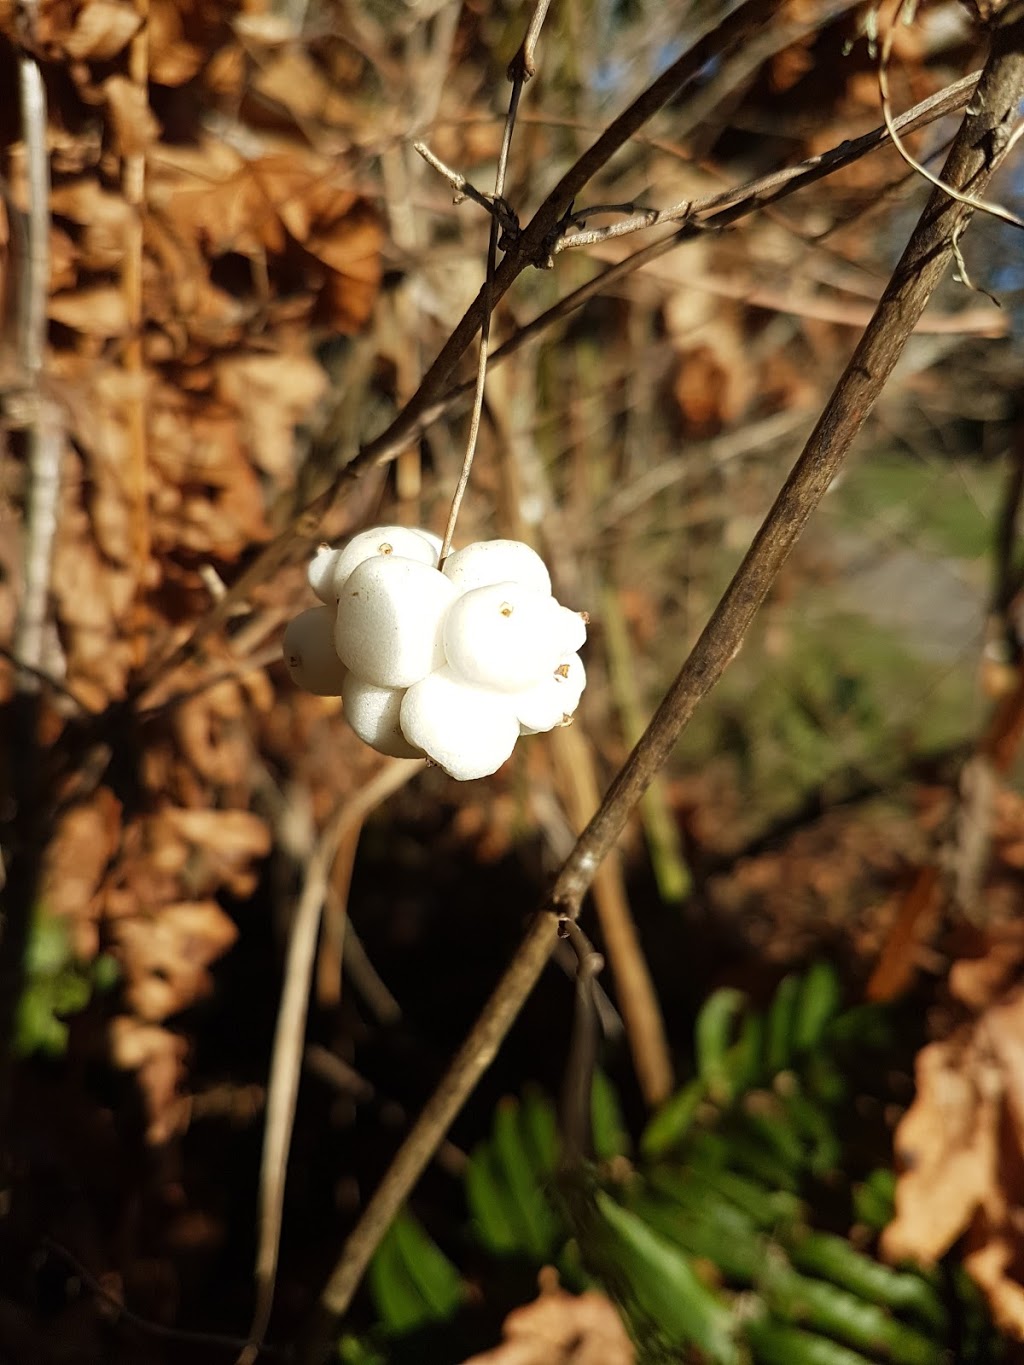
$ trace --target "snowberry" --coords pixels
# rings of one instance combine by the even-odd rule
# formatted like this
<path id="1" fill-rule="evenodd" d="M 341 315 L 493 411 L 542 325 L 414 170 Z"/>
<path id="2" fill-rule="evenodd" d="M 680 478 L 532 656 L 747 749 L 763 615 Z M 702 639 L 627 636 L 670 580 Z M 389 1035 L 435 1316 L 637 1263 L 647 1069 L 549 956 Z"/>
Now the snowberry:
<path id="1" fill-rule="evenodd" d="M 529 687 L 551 673 L 562 654 L 563 630 L 559 606 L 553 597 L 511 581 L 474 589 L 460 596 L 448 613 L 444 630 L 444 648 L 448 664 L 463 678 L 481 686 L 510 692 Z"/>
<path id="2" fill-rule="evenodd" d="M 551 594 L 551 580 L 546 566 L 538 554 L 525 543 L 508 540 L 495 540 L 474 543 L 450 555 L 445 563 L 443 571 L 461 593 L 503 582 L 515 582 L 547 595 Z"/>
<path id="3" fill-rule="evenodd" d="M 328 543 L 322 543 L 318 547 L 308 567 L 307 576 L 310 587 L 319 599 L 326 605 L 331 605 L 337 601 L 333 586 L 334 570 L 342 551 L 332 548 Z"/>
<path id="4" fill-rule="evenodd" d="M 404 689 L 376 687 L 349 671 L 342 689 L 342 694 L 345 718 L 358 737 L 377 751 L 388 756 L 402 758 L 419 757 L 423 754 L 406 740 L 400 728 L 400 710 L 405 693 Z"/>
<path id="5" fill-rule="evenodd" d="M 334 610 L 325 605 L 306 610 L 288 624 L 283 637 L 282 651 L 292 681 L 302 689 L 317 695 L 336 696 L 341 694 L 346 674 L 346 668 L 337 655 L 334 644 Z"/>
<path id="6" fill-rule="evenodd" d="M 444 620 L 457 592 L 444 576 L 425 564 L 400 556 L 378 554 L 364 560 L 347 579 L 339 597 L 334 640 L 339 658 L 360 677 L 380 687 L 408 687 L 445 663 L 442 633 Z"/>
<path id="7" fill-rule="evenodd" d="M 459 780 L 468 780 L 492 774 L 510 757 L 519 736 L 519 723 L 508 696 L 479 688 L 459 678 L 451 668 L 443 667 L 409 688 L 402 701 L 400 719 L 404 738 L 424 752 L 451 776 Z"/>
<path id="8" fill-rule="evenodd" d="M 387 525 L 368 530 L 357 535 L 341 549 L 333 568 L 333 596 L 338 597 L 354 570 L 367 560 L 376 557 L 400 556 L 433 568 L 437 566 L 441 543 L 428 532 L 422 532 L 399 526 Z"/>
<path id="9" fill-rule="evenodd" d="M 512 541 L 481 542 L 452 553 L 438 573 L 441 539 L 429 532 L 385 525 L 362 533 L 339 549 L 321 544 L 308 569 L 309 585 L 325 605 L 303 613 L 285 631 L 284 653 L 294 682 L 310 691 L 342 696 L 346 718 L 360 738 L 380 752 L 397 757 L 427 756 L 462 781 L 491 774 L 511 755 L 519 735 L 549 730 L 568 721 L 578 705 L 587 677 L 577 651 L 585 641 L 587 616 L 561 606 L 552 595 L 549 573 L 538 555 L 525 544 Z"/>
<path id="10" fill-rule="evenodd" d="M 590 618 L 584 613 L 578 612 L 558 604 L 558 635 L 560 642 L 560 653 L 564 655 L 575 654 L 581 649 L 587 638 L 587 625 Z"/>
<path id="11" fill-rule="evenodd" d="M 548 731 L 568 722 L 575 712 L 586 684 L 585 668 L 578 654 L 573 654 L 555 668 L 549 677 L 511 698 L 522 734 L 530 734 Z"/>

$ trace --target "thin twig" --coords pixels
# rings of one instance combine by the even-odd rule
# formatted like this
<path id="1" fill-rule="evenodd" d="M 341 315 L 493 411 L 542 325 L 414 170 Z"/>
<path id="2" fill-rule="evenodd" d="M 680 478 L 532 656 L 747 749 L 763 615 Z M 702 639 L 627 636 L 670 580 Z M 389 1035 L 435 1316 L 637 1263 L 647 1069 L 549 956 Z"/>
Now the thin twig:
<path id="1" fill-rule="evenodd" d="M 594 876 L 593 897 L 605 947 L 612 970 L 616 998 L 621 1011 L 639 1088 L 648 1106 L 655 1107 L 669 1097 L 675 1081 L 662 1011 L 631 908 L 620 858 L 612 854 Z M 575 832 L 583 830 L 601 803 L 592 750 L 579 724 L 557 730 L 552 736 L 552 751 L 559 773 L 563 797 Z"/>
<path id="2" fill-rule="evenodd" d="M 455 203 L 459 203 L 464 198 L 468 198 L 481 207 L 490 215 L 498 220 L 503 230 L 518 232 L 518 224 L 510 207 L 504 199 L 493 195 L 489 196 L 478 190 L 464 175 L 450 167 L 444 162 L 422 141 L 418 141 L 413 144 L 414 150 L 434 169 L 450 183 L 455 193 Z"/>
<path id="3" fill-rule="evenodd" d="M 321 1365 L 333 1353 L 335 1325 L 346 1311 L 377 1246 L 479 1079 L 486 1072 L 500 1045 L 534 987 L 557 941 L 558 918 L 549 913 L 537 914 L 516 953 L 439 1084 L 399 1150 L 386 1175 L 354 1228 L 320 1297 L 317 1315 L 298 1359 L 305 1365 Z"/>
<path id="4" fill-rule="evenodd" d="M 989 215 L 1018 228 L 1024 229 L 1024 220 L 1004 207 L 953 187 L 932 172 L 913 156 L 902 140 L 892 114 L 888 74 L 888 70 L 895 32 L 908 10 L 908 0 L 897 0 L 896 12 L 881 44 L 877 72 L 878 85 L 884 121 L 895 149 L 906 164 L 931 184 L 966 206 Z M 1000 137 L 1003 145 L 996 150 L 1001 159 L 1009 152 L 1021 131 L 1013 132 L 1007 127 L 1000 130 Z M 882 4 L 879 0 L 874 13 L 876 22 Z M 909 3 L 916 4 L 917 0 L 909 0 Z M 967 282 L 965 269 L 962 273 Z"/>
<path id="5" fill-rule="evenodd" d="M 32 692 L 39 688 L 34 672 L 44 665 L 44 641 L 59 498 L 62 439 L 56 405 L 42 391 L 50 278 L 50 174 L 47 144 L 47 98 L 40 67 L 32 51 L 37 15 L 37 0 L 21 0 L 19 19 L 24 39 L 17 58 L 22 132 L 25 146 L 28 204 L 18 326 L 18 348 L 26 399 L 28 436 L 28 490 L 26 502 L 23 566 L 24 580 L 14 637 L 16 655 L 28 668 L 18 681 L 21 691 Z"/>
<path id="6" fill-rule="evenodd" d="M 720 230 L 852 164 L 891 141 L 884 124 L 866 134 L 786 168 L 689 203 L 692 220 L 672 234 L 646 246 L 624 260 L 610 266 L 520 328 L 490 355 L 490 365 L 501 363 L 556 322 L 584 306 L 586 302 L 636 270 L 710 230 Z M 473 389 L 473 380 L 452 387 L 418 416 L 407 430 L 403 421 L 396 435 L 395 424 L 363 447 L 347 468 L 346 475 L 357 475 L 362 469 L 375 467 L 392 459 L 410 435 L 419 435 Z M 922 101 L 896 120 L 897 128 L 910 132 L 966 106 L 976 87 L 980 72 L 974 72 Z"/>
<path id="7" fill-rule="evenodd" d="M 592 1155 L 591 1101 L 599 1040 L 599 1021 L 595 997 L 596 977 L 604 967 L 604 959 L 575 922 L 567 921 L 565 933 L 576 955 L 577 965 L 574 1017 L 566 1067 L 562 1100 L 563 1161 L 568 1168 L 575 1167 Z"/>
<path id="8" fill-rule="evenodd" d="M 81 1282 L 99 1299 L 106 1303 L 116 1314 L 117 1322 L 130 1326 L 147 1335 L 164 1341 L 217 1348 L 236 1349 L 244 1344 L 240 1338 L 223 1334 L 172 1327 L 143 1317 L 133 1312 L 114 1294 L 67 1248 L 47 1235 L 42 1238 L 42 1246 L 51 1254 L 60 1258 Z M 283 1359 L 286 1353 L 277 1347 L 262 1347 L 260 1352 L 265 1358 Z"/>
<path id="9" fill-rule="evenodd" d="M 491 318 L 494 304 L 493 293 L 500 229 L 498 213 L 491 216 L 485 284 L 483 288 L 477 375 L 464 463 L 451 505 L 437 567 L 442 568 L 450 551 L 460 509 L 472 470 L 482 413 L 486 379 Z M 508 161 L 523 84 L 528 77 L 514 62 L 508 71 L 512 87 L 496 173 L 493 201 L 496 206 L 503 203 Z M 532 64 L 533 52 L 549 0 L 538 0 L 530 29 L 537 29 L 528 53 Z"/>
<path id="10" fill-rule="evenodd" d="M 540 33 L 550 4 L 550 0 L 535 0 L 534 12 L 520 47 L 510 63 L 507 72 L 508 81 L 521 86 L 531 79 L 536 71 L 535 52 Z"/>
<path id="11" fill-rule="evenodd" d="M 52 823 L 52 792 L 43 773 L 51 756 L 39 745 L 42 675 L 47 673 L 45 651 L 53 555 L 59 506 L 63 437 L 58 406 L 45 390 L 45 354 L 50 271 L 50 173 L 47 143 L 47 103 L 42 74 L 34 53 L 37 0 L 23 0 L 17 11 L 20 44 L 16 58 L 28 200 L 19 286 L 18 347 L 25 413 L 27 467 L 22 590 L 13 636 L 13 651 L 18 664 L 0 776 L 3 799 L 0 817 L 0 883 L 5 891 L 0 917 L 0 1143 L 9 1129 L 6 1113 L 11 1102 L 10 1074 L 17 1003 L 21 997 L 30 924 L 37 901 L 42 858 Z M 7 1179 L 6 1148 L 0 1145 L 0 1185 Z"/>
<path id="12" fill-rule="evenodd" d="M 271 1312 L 278 1259 L 288 1155 L 296 1105 L 314 956 L 321 916 L 337 847 L 348 830 L 359 825 L 367 815 L 423 768 L 423 760 L 392 759 L 361 790 L 340 806 L 320 836 L 307 867 L 306 877 L 293 919 L 270 1068 L 260 1180 L 260 1203 L 258 1245 L 255 1268 L 256 1304 L 246 1347 L 239 1357 L 238 1365 L 251 1365 L 263 1343 Z"/>

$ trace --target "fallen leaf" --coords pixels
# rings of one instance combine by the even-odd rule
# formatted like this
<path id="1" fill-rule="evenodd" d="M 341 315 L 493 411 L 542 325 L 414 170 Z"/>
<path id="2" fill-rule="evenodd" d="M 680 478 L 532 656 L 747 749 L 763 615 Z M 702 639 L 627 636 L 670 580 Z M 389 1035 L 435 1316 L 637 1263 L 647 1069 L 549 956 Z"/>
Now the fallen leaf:
<path id="1" fill-rule="evenodd" d="M 124 49 L 140 28 L 143 19 L 133 6 L 113 0 L 91 0 L 79 10 L 74 27 L 64 42 L 65 51 L 73 58 L 81 60 L 108 61 Z"/>
<path id="2" fill-rule="evenodd" d="M 541 1272 L 542 1286 L 547 1280 L 547 1285 L 536 1300 L 510 1312 L 503 1325 L 503 1343 L 466 1361 L 462 1365 L 635 1365 L 635 1350 L 616 1309 L 607 1297 L 592 1290 L 575 1296 L 561 1290 L 550 1269 Z"/>
<path id="3" fill-rule="evenodd" d="M 911 1259 L 931 1264 L 946 1253 L 960 1237 L 964 1237 L 964 1264 L 985 1294 L 996 1322 L 1008 1335 L 1024 1342 L 1024 1228 L 1019 1213 L 1024 1177 L 1024 988 L 1016 986 L 945 1040 L 929 1044 L 919 1054 L 915 1071 L 917 1095 L 896 1133 L 896 1156 L 901 1169 L 896 1189 L 896 1216 L 881 1238 L 883 1255 L 895 1261 Z"/>

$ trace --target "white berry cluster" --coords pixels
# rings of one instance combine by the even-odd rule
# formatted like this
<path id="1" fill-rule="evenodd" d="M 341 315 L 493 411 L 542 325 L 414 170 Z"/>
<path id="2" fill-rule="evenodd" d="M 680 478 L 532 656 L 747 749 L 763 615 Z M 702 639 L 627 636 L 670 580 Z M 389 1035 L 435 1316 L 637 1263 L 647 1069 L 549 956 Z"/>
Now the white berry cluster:
<path id="1" fill-rule="evenodd" d="M 560 605 L 552 595 L 550 576 L 541 558 L 525 543 L 506 540 L 479 542 L 450 554 L 439 573 L 440 539 L 427 531 L 384 525 L 359 534 L 339 550 L 322 544 L 309 567 L 309 584 L 324 605 L 307 610 L 288 625 L 282 646 L 292 680 L 310 693 L 342 696 L 345 716 L 359 737 L 379 752 L 396 757 L 427 756 L 453 777 L 464 781 L 492 774 L 509 757 L 520 735 L 547 731 L 571 720 L 587 680 L 578 652 L 586 637 L 586 616 Z"/>

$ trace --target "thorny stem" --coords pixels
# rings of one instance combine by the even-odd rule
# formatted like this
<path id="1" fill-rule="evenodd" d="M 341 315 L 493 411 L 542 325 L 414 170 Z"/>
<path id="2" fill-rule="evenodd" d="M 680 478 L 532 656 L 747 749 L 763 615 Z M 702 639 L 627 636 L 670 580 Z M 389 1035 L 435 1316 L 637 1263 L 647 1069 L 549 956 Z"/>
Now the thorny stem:
<path id="1" fill-rule="evenodd" d="M 557 915 L 574 920 L 600 862 L 613 846 L 629 814 L 673 748 L 697 706 L 739 650 L 749 626 L 808 519 L 827 490 L 892 371 L 931 294 L 952 258 L 954 237 L 970 216 L 971 208 L 936 190 L 931 196 L 872 319 L 797 462 L 744 559 L 666 697 L 567 860 L 548 899 L 434 1095 L 399 1152 L 349 1240 L 320 1301 L 318 1320 L 302 1360 L 309 1365 L 326 1360 L 335 1324 L 347 1308 L 376 1246 L 517 1016 L 553 947 Z M 997 135 L 1011 125 L 1024 90 L 1024 18 L 996 29 L 976 97 L 960 128 L 943 171 L 943 179 L 958 189 L 982 190 L 996 168 L 1008 139 Z"/>

